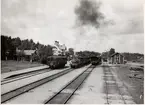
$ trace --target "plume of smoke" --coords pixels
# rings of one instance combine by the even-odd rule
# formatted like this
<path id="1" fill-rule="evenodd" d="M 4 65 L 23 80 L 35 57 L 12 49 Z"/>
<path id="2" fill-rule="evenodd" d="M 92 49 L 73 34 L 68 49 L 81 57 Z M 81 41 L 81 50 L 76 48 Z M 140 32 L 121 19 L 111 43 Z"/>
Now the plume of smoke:
<path id="1" fill-rule="evenodd" d="M 77 44 L 79 44 L 81 40 L 83 40 L 88 39 L 85 37 L 94 37 L 92 36 L 95 34 L 91 33 L 90 32 L 88 36 L 88 31 L 90 31 L 90 30 L 95 28 L 96 30 L 100 28 L 101 27 L 105 27 L 111 24 L 112 25 L 114 25 L 114 21 L 110 20 L 106 20 L 105 15 L 104 16 L 102 12 L 101 14 L 100 5 L 101 7 L 101 2 L 93 0 L 79 0 L 79 5 L 76 6 L 75 10 L 76 18 L 76 22 L 75 27 L 77 31 L 76 35 L 75 46 L 76 48 Z M 96 31 L 96 36 L 97 35 L 99 36 L 96 38 L 100 38 L 102 34 L 99 35 Z M 90 42 L 86 42 L 86 45 L 83 46 L 85 46 Z"/>
<path id="2" fill-rule="evenodd" d="M 100 2 L 96 2 L 92 0 L 80 0 L 79 3 L 78 7 L 77 5 L 75 9 L 76 19 L 77 17 L 75 27 L 77 30 L 75 43 L 75 47 L 81 42 L 79 41 L 85 39 L 86 35 L 87 37 L 87 32 L 93 27 L 97 28 L 96 29 L 100 27 L 100 23 L 103 18 L 104 20 L 104 17 L 102 13 L 101 13 L 99 9 L 101 4 Z"/>
<path id="3" fill-rule="evenodd" d="M 79 6 L 76 6 L 75 11 L 76 17 L 77 15 L 76 25 L 79 26 L 86 25 L 90 25 L 94 27 L 99 28 L 100 24 L 100 20 L 105 18 L 104 17 L 103 15 L 99 10 L 101 4 L 100 2 L 96 2 L 92 0 L 80 0 L 80 2 Z"/>

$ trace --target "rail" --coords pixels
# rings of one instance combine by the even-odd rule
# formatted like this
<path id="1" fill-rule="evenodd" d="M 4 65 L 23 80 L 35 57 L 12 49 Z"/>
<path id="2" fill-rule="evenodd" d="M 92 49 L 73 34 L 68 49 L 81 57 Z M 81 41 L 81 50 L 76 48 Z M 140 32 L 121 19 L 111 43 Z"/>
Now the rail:
<path id="1" fill-rule="evenodd" d="M 5 78 L 2 82 L 1 80 L 1 85 L 2 85 L 13 82 L 19 80 L 30 77 L 41 74 L 48 72 L 50 72 L 50 69 L 42 69 L 44 70 L 40 70 L 28 72 L 20 74 L 10 76 L 9 78 L 8 76 L 6 80 Z"/>
<path id="2" fill-rule="evenodd" d="M 118 94 L 121 98 L 122 101 L 123 101 L 123 104 L 127 104 L 125 98 L 123 97 L 123 93 L 121 92 L 120 87 L 118 86 L 118 84 L 115 78 L 113 73 L 112 73 L 112 71 L 110 70 L 110 68 L 107 67 L 104 67 L 103 71 L 104 70 L 104 80 L 105 80 L 105 86 L 106 86 L 106 99 L 107 99 L 107 104 L 112 104 L 110 103 L 110 98 L 109 98 L 109 87 L 110 86 L 108 82 L 110 81 L 110 77 L 113 83 L 114 87 L 116 87 L 117 90 L 118 91 Z M 106 74 L 108 74 L 106 75 Z M 109 75 L 107 76 L 107 75 Z M 107 69 L 106 69 L 107 68 Z"/>
<path id="3" fill-rule="evenodd" d="M 93 67 L 91 66 L 89 67 L 79 75 L 71 81 L 65 86 L 57 93 L 45 102 L 43 103 L 46 104 L 63 104 L 67 103 L 67 102 L 75 92 L 81 85 L 84 81 L 89 75 L 95 67 L 94 65 Z"/>
<path id="4" fill-rule="evenodd" d="M 76 69 L 74 69 L 69 68 L 61 72 L 57 73 L 45 78 L 39 80 L 26 85 L 18 88 L 10 91 L 1 95 L 1 103 L 3 103 L 15 97 L 28 91 L 42 85 L 57 78 L 70 72 L 74 70 Z"/>

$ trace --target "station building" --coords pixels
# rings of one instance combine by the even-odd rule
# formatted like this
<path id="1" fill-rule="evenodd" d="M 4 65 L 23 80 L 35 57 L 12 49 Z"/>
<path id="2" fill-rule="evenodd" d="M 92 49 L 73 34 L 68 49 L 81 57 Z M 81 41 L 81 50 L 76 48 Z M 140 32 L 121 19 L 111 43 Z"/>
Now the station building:
<path id="1" fill-rule="evenodd" d="M 109 63 L 114 64 L 124 64 L 124 56 L 122 54 L 118 53 L 115 53 L 111 55 L 109 59 Z"/>

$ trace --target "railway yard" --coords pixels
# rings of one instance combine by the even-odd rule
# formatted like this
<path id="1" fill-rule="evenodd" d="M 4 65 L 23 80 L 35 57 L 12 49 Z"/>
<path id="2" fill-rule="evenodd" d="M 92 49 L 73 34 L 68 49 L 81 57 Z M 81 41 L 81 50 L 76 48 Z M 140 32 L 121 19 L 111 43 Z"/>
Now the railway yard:
<path id="1" fill-rule="evenodd" d="M 144 44 L 143 15 L 143 0 L 139 0 L 139 2 L 135 0 L 93 0 L 33 0 L 2 0 L 2 22 L 1 45 L 1 104 L 130 104 L 144 104 Z"/>
<path id="2" fill-rule="evenodd" d="M 142 104 L 143 102 L 143 79 L 137 79 L 137 84 L 135 84 L 134 80 L 136 79 L 127 77 L 127 75 L 123 77 L 121 73 L 122 69 L 123 73 L 127 73 L 129 70 L 129 68 L 121 65 L 119 66 L 104 66 L 100 65 L 96 66 L 92 65 L 88 65 L 80 68 L 75 69 L 67 67 L 65 68 L 52 70 L 48 68 L 44 68 L 39 70 L 34 70 L 34 71 L 26 69 L 28 70 L 17 74 L 12 72 L 6 74 L 9 75 L 1 80 L 1 103 L 6 104 L 22 104 L 20 103 L 27 104 Z M 136 86 L 138 83 L 138 87 Z M 126 72 L 123 71 L 124 69 Z M 2 74 L 3 75 L 6 73 Z"/>

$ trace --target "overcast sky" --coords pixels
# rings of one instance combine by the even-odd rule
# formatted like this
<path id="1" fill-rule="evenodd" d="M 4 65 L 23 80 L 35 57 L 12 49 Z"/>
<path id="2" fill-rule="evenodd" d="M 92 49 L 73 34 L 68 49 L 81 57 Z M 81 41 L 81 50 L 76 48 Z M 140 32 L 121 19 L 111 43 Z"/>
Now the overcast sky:
<path id="1" fill-rule="evenodd" d="M 60 41 L 60 43 L 64 44 L 68 47 L 74 47 L 75 51 L 84 50 L 88 50 L 93 51 L 102 52 L 111 48 L 115 48 L 116 51 L 121 52 L 137 52 L 144 53 L 144 26 L 143 28 L 144 22 L 144 15 L 143 8 L 144 0 L 100 0 L 102 4 L 100 10 L 104 15 L 106 20 L 113 20 L 115 24 L 111 25 L 102 25 L 98 30 L 92 27 L 74 28 L 76 19 L 76 14 L 75 16 L 74 10 L 76 6 L 80 2 L 77 0 L 1 0 L 2 12 L 2 21 L 1 19 L 2 27 L 2 34 L 14 37 L 19 37 L 22 39 L 32 39 L 36 42 L 38 41 L 43 44 L 47 45 L 48 44 L 53 44 L 55 40 Z M 81 31 L 83 34 L 80 35 Z"/>

